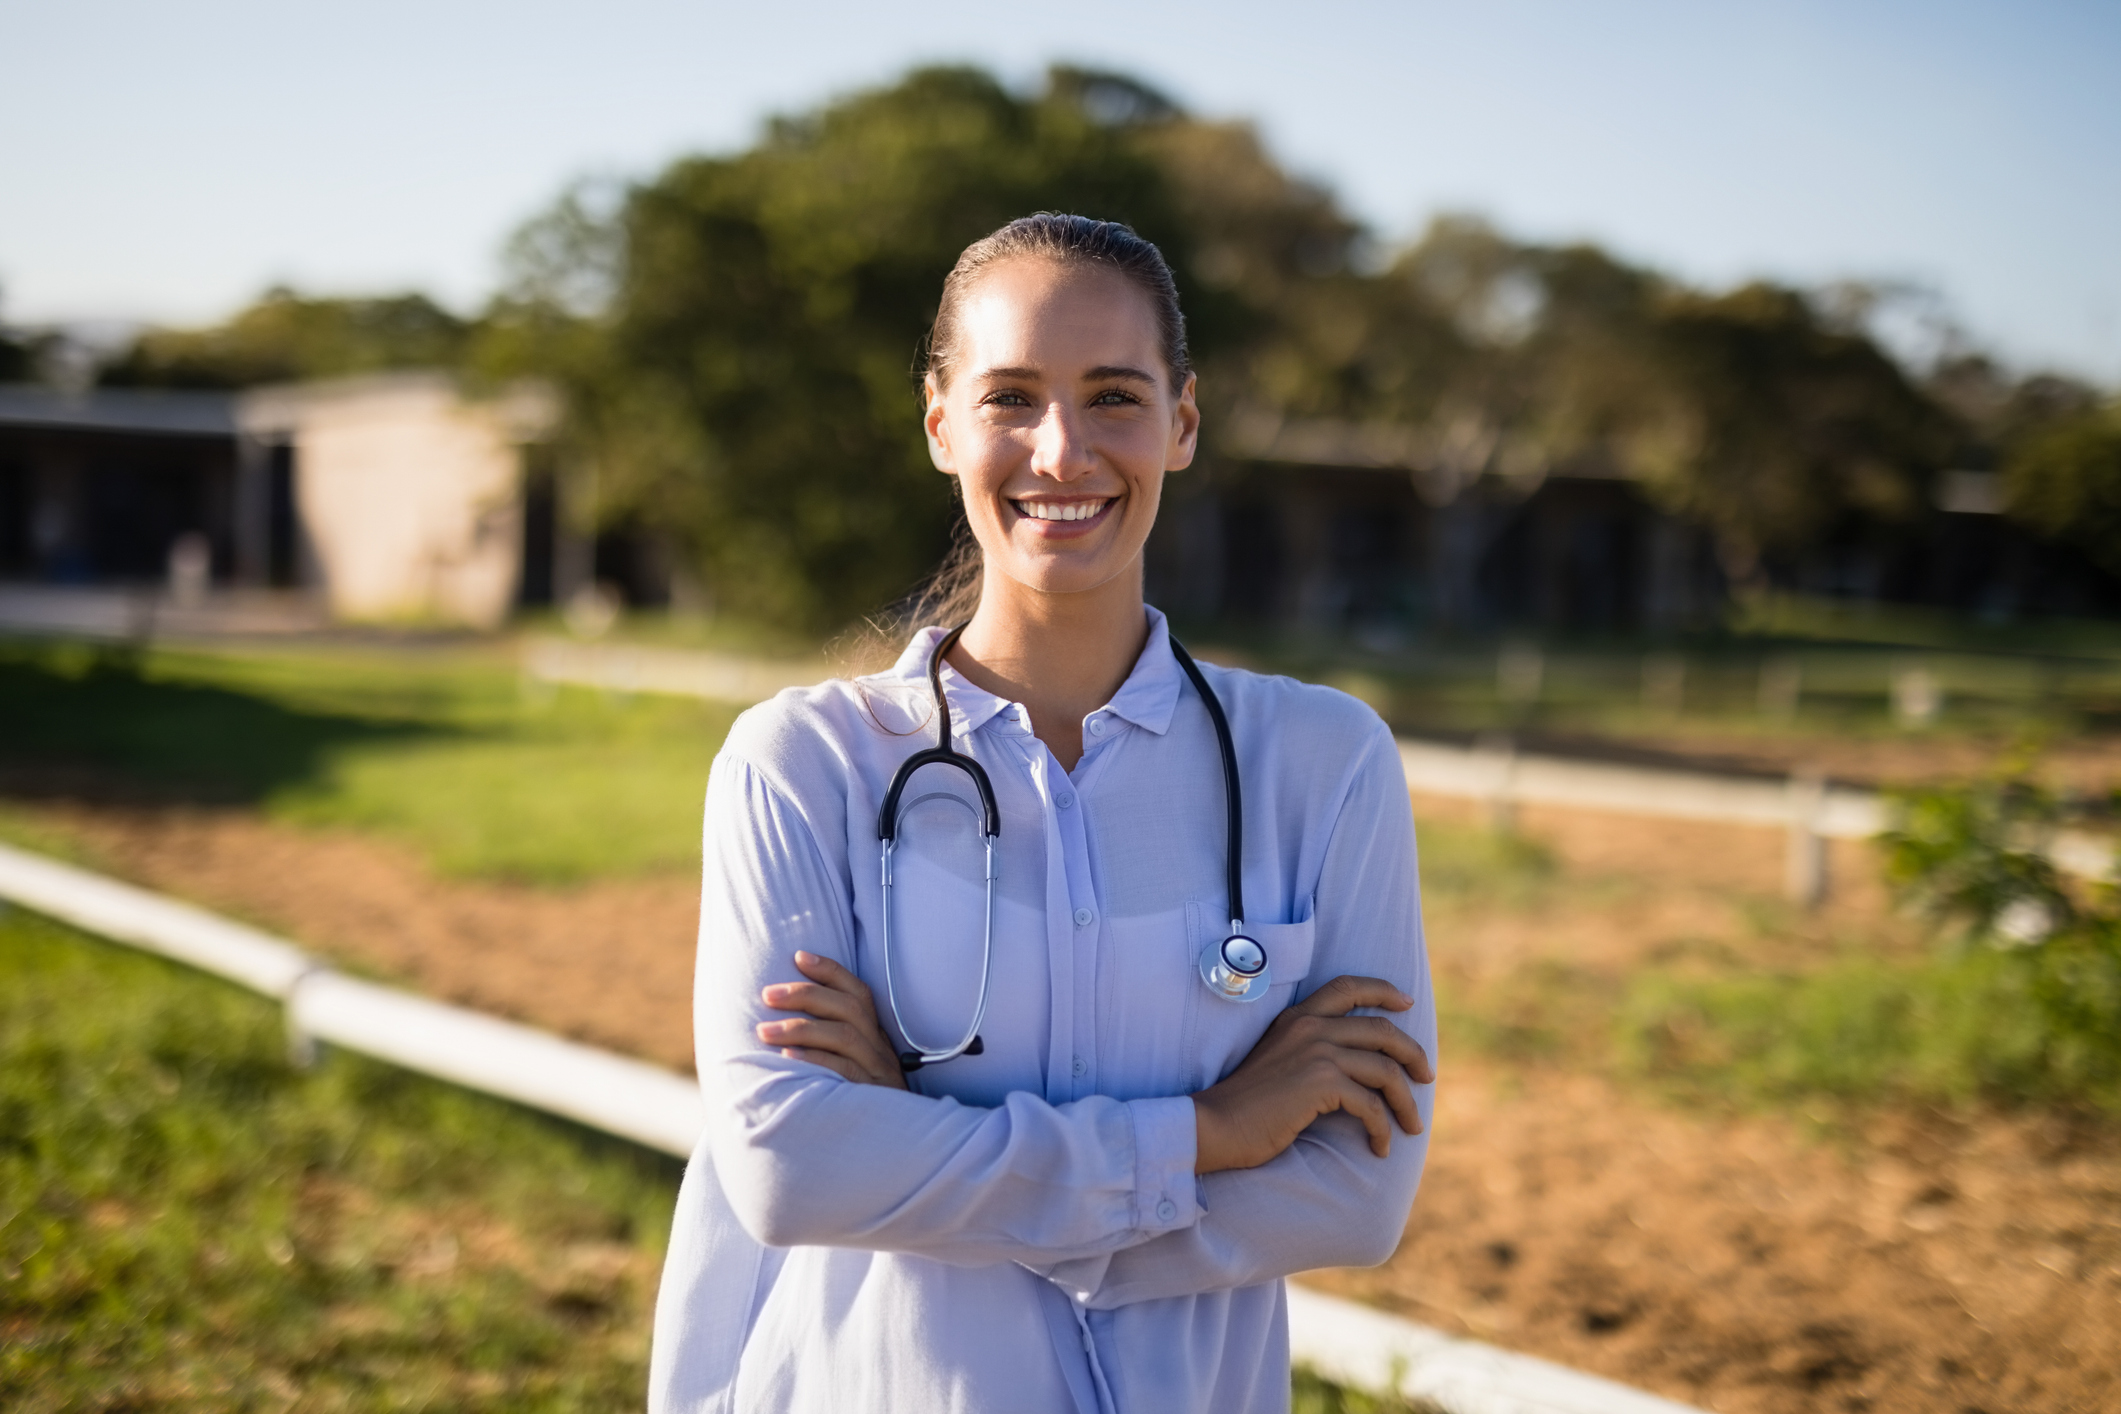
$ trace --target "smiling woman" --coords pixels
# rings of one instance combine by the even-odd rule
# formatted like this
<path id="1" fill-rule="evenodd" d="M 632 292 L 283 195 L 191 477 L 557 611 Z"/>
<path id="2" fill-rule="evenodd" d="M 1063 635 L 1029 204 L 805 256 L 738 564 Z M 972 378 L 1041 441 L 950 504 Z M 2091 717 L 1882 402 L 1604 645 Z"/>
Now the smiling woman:
<path id="1" fill-rule="evenodd" d="M 1118 224 L 1039 214 L 969 248 L 946 284 L 924 385 L 930 457 L 958 483 L 979 561 L 960 606 L 921 626 L 889 671 L 784 694 L 740 719 L 711 774 L 706 820 L 695 1047 L 709 1122 L 681 1194 L 657 1321 L 650 1408 L 661 1410 L 1270 1411 L 1291 1399 L 1283 1277 L 1311 1267 L 1378 1263 L 1395 1249 L 1424 1159 L 1434 1030 L 1409 811 L 1396 745 L 1374 712 L 1333 690 L 1193 663 L 1143 597 L 1142 558 L 1166 475 L 1192 462 L 1200 421 L 1174 286 L 1157 249 Z"/>

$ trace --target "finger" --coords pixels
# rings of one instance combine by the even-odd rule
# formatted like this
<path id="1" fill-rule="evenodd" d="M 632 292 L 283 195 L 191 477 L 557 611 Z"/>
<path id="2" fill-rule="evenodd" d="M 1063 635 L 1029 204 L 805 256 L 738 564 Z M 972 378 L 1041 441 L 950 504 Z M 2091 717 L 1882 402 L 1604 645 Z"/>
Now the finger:
<path id="1" fill-rule="evenodd" d="M 1312 1023 L 1316 1034 L 1336 1045 L 1379 1052 L 1391 1058 L 1418 1084 L 1434 1083 L 1434 1070 L 1425 1050 L 1417 1042 L 1389 1020 L 1381 1017 L 1338 1017 L 1318 1019 Z"/>
<path id="2" fill-rule="evenodd" d="M 859 1024 L 875 1024 L 874 1007 L 866 1000 L 822 984 L 805 982 L 776 984 L 762 990 L 762 998 L 767 1006 L 777 1010 L 802 1012 L 813 1016 Z"/>
<path id="3" fill-rule="evenodd" d="M 856 1083 L 875 1083 L 873 1077 L 865 1070 L 846 1058 L 829 1051 L 795 1047 L 782 1048 L 780 1053 L 785 1057 L 820 1066 Z"/>
<path id="4" fill-rule="evenodd" d="M 1332 979 L 1290 1009 L 1298 1014 L 1321 1016 L 1341 1016 L 1360 1007 L 1375 1007 L 1392 1011 L 1405 1011 L 1413 1005 L 1412 999 L 1392 984 L 1381 979 L 1354 975 L 1342 975 Z"/>
<path id="5" fill-rule="evenodd" d="M 887 1060 L 895 1067 L 896 1060 L 872 1033 L 840 1022 L 796 1017 L 758 1024 L 757 1034 L 768 1045 L 826 1050 L 843 1056 L 875 1072 L 882 1072 Z"/>
<path id="6" fill-rule="evenodd" d="M 805 975 L 834 989 L 867 1001 L 872 996 L 869 987 L 859 976 L 830 958 L 805 951 L 798 951 L 794 956 L 795 966 Z"/>
<path id="7" fill-rule="evenodd" d="M 1342 1051 L 1338 1059 L 1344 1072 L 1378 1094 L 1389 1108 L 1400 1129 L 1410 1135 L 1420 1134 L 1423 1121 L 1404 1070 L 1394 1061 L 1373 1051 Z"/>
<path id="8" fill-rule="evenodd" d="M 1335 1086 L 1334 1093 L 1339 1102 L 1339 1107 L 1360 1121 L 1368 1133 L 1370 1146 L 1374 1154 L 1381 1158 L 1389 1156 L 1393 1125 L 1389 1109 L 1376 1091 L 1343 1074 Z"/>

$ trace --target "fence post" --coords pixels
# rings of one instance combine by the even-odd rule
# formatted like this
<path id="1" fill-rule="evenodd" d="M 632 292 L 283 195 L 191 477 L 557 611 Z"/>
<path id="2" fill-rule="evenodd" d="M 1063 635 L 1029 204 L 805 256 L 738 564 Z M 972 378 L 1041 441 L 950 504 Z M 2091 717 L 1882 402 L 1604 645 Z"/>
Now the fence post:
<path id="1" fill-rule="evenodd" d="M 1515 811 L 1514 788 L 1518 762 L 1518 753 L 1514 737 L 1507 734 L 1485 734 L 1475 742 L 1475 755 L 1485 758 L 1492 763 L 1492 773 L 1484 800 L 1489 828 L 1497 833 L 1508 833 L 1515 829 Z"/>
<path id="2" fill-rule="evenodd" d="M 1791 775 L 1788 782 L 1789 818 L 1784 891 L 1791 900 L 1807 908 L 1819 905 L 1828 895 L 1828 842 L 1818 829 L 1825 800 L 1826 780 L 1817 770 L 1805 769 Z"/>
<path id="3" fill-rule="evenodd" d="M 280 998 L 283 1009 L 288 1063 L 294 1070 L 303 1071 L 311 1070 L 317 1062 L 320 1050 L 318 1040 L 303 1027 L 298 1017 L 297 994 L 304 983 L 327 969 L 314 964 L 305 968 L 287 985 Z"/>

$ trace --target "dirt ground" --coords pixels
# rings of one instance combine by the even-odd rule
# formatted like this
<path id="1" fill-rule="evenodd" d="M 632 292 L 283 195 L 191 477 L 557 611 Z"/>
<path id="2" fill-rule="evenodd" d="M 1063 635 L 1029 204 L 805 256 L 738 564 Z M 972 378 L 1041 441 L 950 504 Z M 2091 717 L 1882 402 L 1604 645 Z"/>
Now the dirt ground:
<path id="1" fill-rule="evenodd" d="M 1405 1241 L 1391 1264 L 1373 1271 L 1318 1273 L 1305 1280 L 1461 1332 L 1722 1411 L 2041 1411 L 2121 1410 L 2121 1134 L 2057 1120 L 1913 1113 L 1890 1116 L 1862 1136 L 1828 1139 L 1801 1118 L 1723 1118 L 1669 1108 L 1599 1078 L 1548 1065 L 1445 1054 L 1432 1164 Z M 47 804 L 34 813 L 119 873 L 292 935 L 317 952 L 439 995 L 680 1066 L 687 1064 L 694 883 L 670 877 L 553 891 L 433 880 L 412 856 L 371 840 L 273 827 L 238 813 Z M 1568 884 L 1536 904 L 1499 909 L 1432 900 L 1429 925 L 1439 989 L 1486 987 L 1545 959 L 1607 973 L 1690 946 L 1754 949 L 1767 961 L 1790 961 L 1854 928 L 1892 940 L 1873 866 L 1859 846 L 1837 851 L 1833 899 L 1809 918 L 1774 912 L 1782 838 L 1774 831 L 1626 820 L 1527 810 L 1520 825 L 1560 858 Z M 1417 799 L 1419 819 L 1472 818 L 1460 803 Z"/>

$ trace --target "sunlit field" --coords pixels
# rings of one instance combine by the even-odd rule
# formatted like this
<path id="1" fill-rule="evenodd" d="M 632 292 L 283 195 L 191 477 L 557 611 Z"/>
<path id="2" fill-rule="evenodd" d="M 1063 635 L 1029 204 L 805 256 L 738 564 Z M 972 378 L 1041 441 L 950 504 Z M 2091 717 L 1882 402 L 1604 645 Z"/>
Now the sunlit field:
<path id="1" fill-rule="evenodd" d="M 1802 1369 L 1834 1369 L 1832 1389 L 1896 1410 L 1981 1398 L 1976 1371 L 2006 1371 L 2031 1408 L 2062 1367 L 2086 1399 L 2106 1390 L 2098 1315 L 2111 1244 L 2090 1221 L 2121 1129 L 2121 952 L 2106 895 L 2063 880 L 2074 929 L 2059 945 L 2000 948 L 1896 898 L 1875 845 L 1836 844 L 1826 906 L 1806 911 L 1780 895 L 1781 831 L 1526 808 L 1500 833 L 1478 803 L 1417 796 L 1426 921 L 1441 1013 L 1444 1087 L 1431 1174 L 1401 1254 L 1380 1271 L 1309 1278 L 1441 1327 L 1729 1408 L 1806 1408 Z M 10 1132 L 102 1135 L 19 1149 L 49 1171 L 6 1231 L 8 1260 L 43 1284 L 9 1288 L 8 1329 L 34 1333 L 8 1377 L 56 1390 L 140 1390 L 139 1407 L 221 1407 L 313 1385 L 347 1408 L 452 1407 L 601 1407 L 566 1391 L 639 1386 L 648 1308 L 670 1174 L 600 1139 L 339 1057 L 311 1077 L 286 1072 L 273 1008 L 186 974 L 69 937 L 14 914 L 8 1005 L 43 1020 L 8 1029 L 47 1069 L 8 1090 Z M 699 796 L 735 707 L 526 683 L 507 642 L 411 640 L 272 647 L 0 645 L 0 834 L 264 925 L 347 968 L 673 1065 L 686 1066 Z M 1644 703 L 1641 647 L 1556 650 L 1516 729 L 1675 753 L 1688 739 L 1897 762 L 1889 775 L 1950 779 L 2045 731 L 2073 820 L 2096 828 L 2112 819 L 2095 786 L 2110 766 L 2097 644 L 2045 646 L 2084 671 L 2061 697 L 1946 678 L 1943 711 L 1923 725 L 1895 718 L 1887 671 L 1909 647 L 1822 640 L 1821 654 L 1869 655 L 1874 686 L 1770 722 L 1735 668 L 1719 709 L 1690 657 L 1683 700 Z M 1500 644 L 1462 646 L 1457 680 L 1435 645 L 1323 650 L 1309 660 L 1235 634 L 1217 652 L 1357 687 L 1402 664 L 1412 729 L 1457 730 L 1415 698 L 1464 690 L 1468 726 L 1510 730 L 1494 698 Z M 2007 823 L 1940 848 L 1949 873 L 1993 894 L 2010 870 Z M 584 1251 L 608 1278 L 593 1320 L 565 1295 Z M 1299 1378 L 1299 1410 L 1368 1410 L 1362 1397 Z M 571 1144 L 600 1179 L 539 1197 Z M 458 1160 L 490 1113 L 529 1138 L 487 1141 L 479 1169 Z M 572 1235 L 604 1209 L 634 1214 L 631 1237 Z M 707 646 L 688 629 L 624 624 L 629 640 Z M 1894 1314 L 1956 1300 L 1961 1315 L 1902 1330 Z M 1603 696 L 1572 696 L 1572 663 L 1603 666 Z M 167 1170 L 125 1160 L 140 1143 L 162 1143 Z M 1953 651 L 2010 666 L 1998 644 L 1967 641 Z M 588 1321 L 564 1360 L 541 1341 Z M 1662 1195 L 1652 1214 L 1629 1206 L 1647 1183 Z M 190 1285 L 213 1299 L 185 1307 L 166 1295 Z M 433 1325 L 440 1355 L 401 1337 Z"/>
<path id="2" fill-rule="evenodd" d="M 331 1055 L 311 1074 L 289 1069 L 278 1007 L 175 966 L 106 946 L 16 910 L 0 917 L 0 1401 L 12 1410 L 163 1409 L 312 1409 L 637 1410 L 646 1373 L 648 1317 L 678 1178 L 676 1163 L 516 1108 L 346 1055 Z"/>

